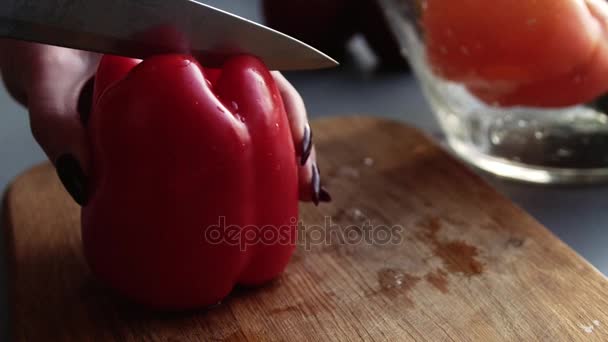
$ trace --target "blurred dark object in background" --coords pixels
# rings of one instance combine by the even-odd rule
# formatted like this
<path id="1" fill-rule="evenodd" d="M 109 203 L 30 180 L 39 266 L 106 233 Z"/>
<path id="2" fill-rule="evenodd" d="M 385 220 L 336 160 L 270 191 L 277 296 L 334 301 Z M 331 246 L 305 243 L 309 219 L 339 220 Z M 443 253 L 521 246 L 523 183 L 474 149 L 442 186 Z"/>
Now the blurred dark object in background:
<path id="1" fill-rule="evenodd" d="M 342 63 L 349 57 L 348 43 L 357 34 L 362 34 L 369 46 L 376 56 L 378 63 L 377 67 L 382 70 L 393 70 L 397 71 L 410 70 L 407 60 L 401 53 L 401 48 L 390 29 L 382 10 L 375 0 L 263 0 L 263 13 L 266 25 L 272 28 L 285 33 L 305 42 L 321 50 Z"/>

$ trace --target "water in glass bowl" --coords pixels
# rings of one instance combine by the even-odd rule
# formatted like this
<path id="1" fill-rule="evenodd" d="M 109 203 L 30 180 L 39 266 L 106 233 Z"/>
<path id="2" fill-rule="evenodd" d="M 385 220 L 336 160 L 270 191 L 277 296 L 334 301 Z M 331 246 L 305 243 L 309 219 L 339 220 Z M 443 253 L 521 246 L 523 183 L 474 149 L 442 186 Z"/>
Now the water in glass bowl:
<path id="1" fill-rule="evenodd" d="M 444 131 L 450 147 L 464 160 L 486 171 L 502 177 L 537 183 L 587 183 L 608 181 L 608 97 L 598 99 L 591 103 L 563 108 L 548 109 L 519 106 L 504 107 L 489 105 L 479 100 L 460 83 L 448 81 L 435 75 L 429 65 L 421 32 L 411 21 L 401 27 L 407 43 L 407 56 L 428 100 Z"/>

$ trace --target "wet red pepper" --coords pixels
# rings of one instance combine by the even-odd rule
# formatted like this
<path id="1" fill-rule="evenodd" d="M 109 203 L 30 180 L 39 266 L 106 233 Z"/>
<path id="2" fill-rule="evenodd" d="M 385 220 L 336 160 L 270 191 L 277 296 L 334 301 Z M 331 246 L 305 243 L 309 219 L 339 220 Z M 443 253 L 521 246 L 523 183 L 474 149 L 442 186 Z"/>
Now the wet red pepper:
<path id="1" fill-rule="evenodd" d="M 93 109 L 88 128 L 92 150 L 91 198 L 82 211 L 82 236 L 85 254 L 92 271 L 102 282 L 127 297 L 146 306 L 164 309 L 189 309 L 214 304 L 226 297 L 236 284 L 258 285 L 277 277 L 285 268 L 295 247 L 298 206 L 298 180 L 296 155 L 282 99 L 271 75 L 263 63 L 254 57 L 240 56 L 227 61 L 221 70 L 205 69 L 191 56 L 167 55 L 154 57 L 143 61 L 111 56 L 103 57 L 97 74 Z"/>

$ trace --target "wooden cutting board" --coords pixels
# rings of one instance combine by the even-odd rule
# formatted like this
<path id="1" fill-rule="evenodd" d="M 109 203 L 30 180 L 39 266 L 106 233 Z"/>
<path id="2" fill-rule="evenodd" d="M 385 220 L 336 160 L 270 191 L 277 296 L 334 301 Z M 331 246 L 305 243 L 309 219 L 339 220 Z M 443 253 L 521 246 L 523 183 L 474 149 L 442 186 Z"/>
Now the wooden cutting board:
<path id="1" fill-rule="evenodd" d="M 90 275 L 82 255 L 79 232 L 79 210 L 62 189 L 50 165 L 41 165 L 16 178 L 5 198 L 5 225 L 8 236 L 11 267 L 13 333 L 16 341 L 99 341 L 320 340 L 517 341 L 608 341 L 608 282 L 599 272 L 537 222 L 484 183 L 481 179 L 416 130 L 395 122 L 353 117 L 319 120 L 313 124 L 325 183 L 334 195 L 334 203 L 317 208 L 306 204 L 301 206 L 302 230 L 299 248 L 285 274 L 272 284 L 254 290 L 238 290 L 220 306 L 195 312 L 164 314 L 148 312 L 126 303 L 99 287 Z"/>

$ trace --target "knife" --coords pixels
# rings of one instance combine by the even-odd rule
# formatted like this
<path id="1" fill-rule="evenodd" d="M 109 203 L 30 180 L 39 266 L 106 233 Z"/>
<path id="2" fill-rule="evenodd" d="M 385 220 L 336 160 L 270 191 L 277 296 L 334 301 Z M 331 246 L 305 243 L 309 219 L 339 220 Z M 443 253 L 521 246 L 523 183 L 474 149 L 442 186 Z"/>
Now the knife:
<path id="1" fill-rule="evenodd" d="M 338 66 L 337 62 L 317 49 L 277 31 L 222 10 L 191 0 L 2 0 L 0 6 L 0 37 L 5 37 L 103 53 L 143 59 L 152 55 L 167 53 L 187 53 L 196 56 L 205 67 L 220 67 L 226 59 L 237 54 L 247 54 L 260 57 L 271 70 L 297 70 L 318 69 Z"/>

